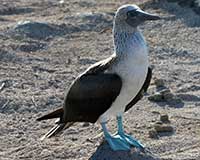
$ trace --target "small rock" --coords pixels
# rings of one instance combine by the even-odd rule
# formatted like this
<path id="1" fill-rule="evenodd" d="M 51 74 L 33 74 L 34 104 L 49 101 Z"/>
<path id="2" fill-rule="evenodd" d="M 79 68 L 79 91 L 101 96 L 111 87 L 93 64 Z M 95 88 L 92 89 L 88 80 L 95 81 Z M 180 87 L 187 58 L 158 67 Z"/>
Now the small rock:
<path id="1" fill-rule="evenodd" d="M 160 93 L 163 97 L 165 100 L 169 100 L 173 99 L 174 96 L 169 89 L 164 89 L 160 91 Z"/>
<path id="2" fill-rule="evenodd" d="M 182 100 L 178 97 L 172 93 L 171 92 L 169 89 L 165 88 L 165 89 L 160 90 L 162 91 L 156 92 L 156 93 L 149 96 L 148 99 L 149 100 L 155 102 L 162 102 L 164 101 L 169 103 L 174 104 L 182 103 Z"/>
<path id="3" fill-rule="evenodd" d="M 161 121 L 156 121 L 155 124 L 163 125 L 162 124 L 164 123 Z"/>
<path id="4" fill-rule="evenodd" d="M 47 23 L 43 22 L 25 21 L 19 21 L 13 29 L 12 31 L 15 34 L 21 35 L 22 37 L 25 36 L 30 38 L 39 39 L 48 39 L 49 37 L 53 37 L 57 35 L 63 35 L 64 33 L 64 31 L 60 26 Z"/>
<path id="5" fill-rule="evenodd" d="M 158 134 L 156 130 L 155 129 L 151 129 L 148 134 L 149 134 L 149 138 L 157 139 L 158 138 Z"/>
<path id="6" fill-rule="evenodd" d="M 163 125 L 159 124 L 155 124 L 154 127 L 154 129 L 158 132 L 173 132 L 174 130 L 174 128 L 172 126 L 164 124 Z"/>
<path id="7" fill-rule="evenodd" d="M 154 82 L 156 86 L 157 87 L 161 87 L 166 86 L 164 84 L 164 80 L 162 79 L 155 79 Z"/>
<path id="8" fill-rule="evenodd" d="M 156 102 L 161 102 L 165 99 L 164 98 L 159 92 L 157 92 L 154 94 L 149 96 L 148 99 L 148 100 Z"/>
<path id="9" fill-rule="evenodd" d="M 85 124 L 84 122 L 82 126 L 84 127 L 88 127 L 90 125 L 89 122 L 85 122 Z"/>
<path id="10" fill-rule="evenodd" d="M 158 114 L 159 116 L 160 112 L 158 111 L 152 111 L 153 114 Z"/>
<path id="11" fill-rule="evenodd" d="M 166 114 L 162 114 L 164 115 L 160 115 L 160 121 L 164 123 L 169 123 L 170 121 L 169 120 L 169 116 Z"/>
<path id="12" fill-rule="evenodd" d="M 72 137 L 71 140 L 73 141 L 77 141 L 79 139 L 75 137 Z"/>
<path id="13" fill-rule="evenodd" d="M 66 62 L 67 64 L 71 64 L 72 61 L 69 57 Z"/>

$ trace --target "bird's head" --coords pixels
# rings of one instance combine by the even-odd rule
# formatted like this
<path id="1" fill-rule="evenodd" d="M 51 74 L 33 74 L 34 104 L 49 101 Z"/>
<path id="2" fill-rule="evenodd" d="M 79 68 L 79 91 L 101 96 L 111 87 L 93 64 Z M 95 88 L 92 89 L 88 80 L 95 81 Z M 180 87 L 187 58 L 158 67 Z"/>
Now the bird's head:
<path id="1" fill-rule="evenodd" d="M 122 28 L 126 28 L 127 30 L 127 26 L 129 28 L 138 28 L 136 27 L 146 21 L 151 20 L 159 20 L 160 18 L 159 16 L 152 14 L 150 14 L 141 10 L 137 5 L 129 4 L 128 5 L 124 5 L 119 8 L 118 9 L 115 15 L 115 22 L 114 20 L 115 25 L 120 26 Z"/>

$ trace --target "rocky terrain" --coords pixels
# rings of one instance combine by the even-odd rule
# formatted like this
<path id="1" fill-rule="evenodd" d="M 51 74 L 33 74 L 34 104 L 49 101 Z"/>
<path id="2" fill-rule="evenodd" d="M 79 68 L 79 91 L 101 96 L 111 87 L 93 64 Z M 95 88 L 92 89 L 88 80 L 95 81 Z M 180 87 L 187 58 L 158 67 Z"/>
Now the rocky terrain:
<path id="1" fill-rule="evenodd" d="M 30 160 L 61 160 L 79 159 L 104 160 L 200 160 L 200 46 L 200 25 L 199 4 L 198 0 L 194 1 L 173 0 L 136 0 L 128 1 L 112 0 L 108 1 L 102 0 L 68 0 L 64 1 L 52 0 L 17 0 L 13 1 L 1 0 L 0 11 L 0 125 L 0 160 L 17 160 L 21 159 Z M 40 138 L 54 125 L 54 121 L 36 122 L 36 118 L 62 105 L 66 89 L 74 79 L 78 75 L 92 64 L 109 56 L 113 53 L 112 36 L 112 24 L 114 13 L 119 6 L 128 3 L 133 3 L 137 4 L 146 11 L 160 15 L 164 18 L 159 21 L 146 23 L 140 27 L 149 45 L 149 59 L 153 69 L 153 80 L 146 96 L 124 115 L 125 130 L 141 141 L 153 153 L 141 153 L 133 148 L 130 152 L 113 152 L 103 140 L 101 128 L 99 124 L 78 123 L 64 131 L 62 135 L 41 141 Z M 109 122 L 109 129 L 116 131 L 115 119 Z"/>

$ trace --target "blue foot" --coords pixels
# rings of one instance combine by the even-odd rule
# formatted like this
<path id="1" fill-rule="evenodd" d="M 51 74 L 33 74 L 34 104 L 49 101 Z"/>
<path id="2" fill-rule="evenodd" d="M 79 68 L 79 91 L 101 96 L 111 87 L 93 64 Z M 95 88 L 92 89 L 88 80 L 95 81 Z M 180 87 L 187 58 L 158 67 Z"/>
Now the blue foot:
<path id="1" fill-rule="evenodd" d="M 127 134 L 123 133 L 119 133 L 120 136 L 131 146 L 133 146 L 137 148 L 141 151 L 144 151 L 145 149 L 143 145 L 137 140 L 131 136 Z"/>
<path id="2" fill-rule="evenodd" d="M 116 151 L 119 150 L 127 151 L 130 150 L 130 145 L 119 135 L 114 136 L 108 135 L 110 136 L 105 136 L 105 138 L 109 144 L 112 150 Z"/>
<path id="3" fill-rule="evenodd" d="M 140 151 L 144 152 L 145 150 L 144 146 L 137 140 L 129 135 L 124 133 L 122 121 L 122 116 L 117 116 L 118 129 L 118 133 L 115 135 L 118 135 L 131 146 L 133 146 L 140 150 Z"/>
<path id="4" fill-rule="evenodd" d="M 102 127 L 105 137 L 106 140 L 110 146 L 112 150 L 117 151 L 117 150 L 121 150 L 125 151 L 130 150 L 130 146 L 124 139 L 124 138 L 119 135 L 111 136 L 106 127 L 106 123 L 101 123 Z"/>

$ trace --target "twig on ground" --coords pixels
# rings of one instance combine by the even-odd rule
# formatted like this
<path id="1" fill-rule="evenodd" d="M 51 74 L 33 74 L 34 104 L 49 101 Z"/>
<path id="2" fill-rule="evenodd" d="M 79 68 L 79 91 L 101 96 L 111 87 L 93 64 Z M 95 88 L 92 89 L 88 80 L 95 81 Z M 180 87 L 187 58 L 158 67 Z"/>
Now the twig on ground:
<path id="1" fill-rule="evenodd" d="M 0 87 L 0 91 L 2 91 L 3 90 L 5 86 L 5 82 L 3 82 Z"/>
<path id="2" fill-rule="evenodd" d="M 37 107 L 37 105 L 33 96 L 32 95 L 31 100 L 32 102 L 35 107 Z"/>
<path id="3" fill-rule="evenodd" d="M 103 134 L 103 132 L 101 132 L 94 137 L 91 139 L 96 139 L 100 138 Z"/>
<path id="4" fill-rule="evenodd" d="M 1 107 L 3 109 L 7 106 L 10 101 L 8 99 L 5 104 Z"/>

